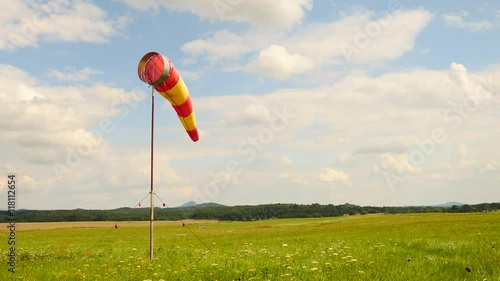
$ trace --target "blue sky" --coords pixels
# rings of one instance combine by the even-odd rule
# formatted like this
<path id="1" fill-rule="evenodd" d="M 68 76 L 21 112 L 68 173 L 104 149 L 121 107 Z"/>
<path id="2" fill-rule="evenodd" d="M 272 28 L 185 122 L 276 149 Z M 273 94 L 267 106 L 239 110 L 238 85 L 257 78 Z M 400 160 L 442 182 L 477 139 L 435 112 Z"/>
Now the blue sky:
<path id="1" fill-rule="evenodd" d="M 150 89 L 137 78 L 137 61 L 148 51 L 157 51 L 171 58 L 190 90 L 201 135 L 199 143 L 192 143 L 168 103 L 156 94 L 156 193 L 172 207 L 193 200 L 199 203 L 211 201 L 229 205 L 272 203 L 395 205 L 439 204 L 448 201 L 476 203 L 500 200 L 499 96 L 500 82 L 500 5 L 493 1 L 427 1 L 411 2 L 397 1 L 229 0 L 149 1 L 129 0 L 103 1 L 75 0 L 33 1 L 17 0 L 5 5 L 0 15 L 0 99 L 4 109 L 0 113 L 0 174 L 16 173 L 19 180 L 19 207 L 31 209 L 112 208 L 134 205 L 149 192 Z M 6 197 L 6 185 L 0 182 L 0 200 Z"/>

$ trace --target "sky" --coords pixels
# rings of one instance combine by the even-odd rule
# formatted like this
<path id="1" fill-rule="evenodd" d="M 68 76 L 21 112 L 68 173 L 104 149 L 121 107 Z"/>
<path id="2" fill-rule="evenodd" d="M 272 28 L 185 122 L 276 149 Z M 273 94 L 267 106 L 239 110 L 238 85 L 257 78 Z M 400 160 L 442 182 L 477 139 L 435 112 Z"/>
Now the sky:
<path id="1" fill-rule="evenodd" d="M 149 206 L 150 172 L 151 89 L 137 78 L 137 64 L 144 54 L 155 50 L 171 59 L 190 91 L 200 134 L 198 143 L 189 139 L 170 104 L 159 95 L 155 94 L 154 183 L 156 195 L 171 208 L 189 201 L 239 205 L 282 203 L 313 204 L 352 204 L 376 206 L 432 205 L 453 201 L 471 204 L 500 201 L 500 4 L 496 1 L 433 1 L 205 0 L 115 0 L 111 1 L 71 0 L 14 0 L 3 3 L 0 18 L 0 177 L 0 209 L 7 209 L 7 175 L 16 174 L 17 209 L 108 209 L 134 206 L 142 200 L 143 206 Z"/>

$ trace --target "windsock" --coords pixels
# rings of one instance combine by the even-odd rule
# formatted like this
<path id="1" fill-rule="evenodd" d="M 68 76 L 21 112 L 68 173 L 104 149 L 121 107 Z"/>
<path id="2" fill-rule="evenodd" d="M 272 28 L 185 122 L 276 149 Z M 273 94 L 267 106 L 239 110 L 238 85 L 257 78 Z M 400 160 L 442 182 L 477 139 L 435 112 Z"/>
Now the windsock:
<path id="1" fill-rule="evenodd" d="M 188 89 L 171 60 L 164 56 L 156 52 L 150 52 L 141 58 L 138 67 L 138 77 L 144 82 L 150 85 L 161 95 L 170 102 L 177 114 L 179 119 L 190 138 L 195 142 L 199 140 L 198 130 L 196 124 L 196 119 Z"/>

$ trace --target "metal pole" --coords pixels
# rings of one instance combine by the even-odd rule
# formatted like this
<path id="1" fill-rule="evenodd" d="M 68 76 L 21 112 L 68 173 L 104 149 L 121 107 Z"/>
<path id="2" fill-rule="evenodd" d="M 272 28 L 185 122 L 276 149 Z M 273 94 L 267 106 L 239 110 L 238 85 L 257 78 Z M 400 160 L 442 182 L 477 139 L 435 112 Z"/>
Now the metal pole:
<path id="1" fill-rule="evenodd" d="M 151 129 L 151 153 L 150 157 L 151 161 L 151 171 L 150 180 L 151 178 L 150 187 L 151 191 L 150 196 L 150 260 L 153 260 L 153 251 L 154 247 L 153 233 L 154 211 L 154 200 L 153 196 L 154 194 L 153 173 L 153 155 L 154 133 L 154 89 L 152 86 L 152 102 Z"/>

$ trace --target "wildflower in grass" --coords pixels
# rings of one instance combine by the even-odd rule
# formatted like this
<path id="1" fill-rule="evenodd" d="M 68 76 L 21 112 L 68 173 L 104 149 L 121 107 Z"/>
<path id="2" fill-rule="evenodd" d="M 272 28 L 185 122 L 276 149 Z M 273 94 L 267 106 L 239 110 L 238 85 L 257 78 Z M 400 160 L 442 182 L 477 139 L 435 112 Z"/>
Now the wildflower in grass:
<path id="1" fill-rule="evenodd" d="M 326 262 L 325 265 L 332 265 L 328 262 Z"/>
<path id="2" fill-rule="evenodd" d="M 317 271 L 319 269 L 315 267 L 314 267 L 309 270 L 313 271 Z"/>
<path id="3" fill-rule="evenodd" d="M 132 251 L 137 251 L 137 249 L 136 248 L 132 248 Z"/>
<path id="4" fill-rule="evenodd" d="M 214 267 L 218 265 L 219 264 L 214 263 L 212 264 L 210 265 Z"/>
<path id="5" fill-rule="evenodd" d="M 282 244 L 283 247 L 287 247 L 289 245 L 285 244 Z"/>
<path id="6" fill-rule="evenodd" d="M 358 273 L 362 274 L 366 273 L 364 271 L 360 270 L 359 269 Z"/>
<path id="7" fill-rule="evenodd" d="M 353 262 L 357 262 L 357 259 L 352 259 L 349 261 Z"/>

